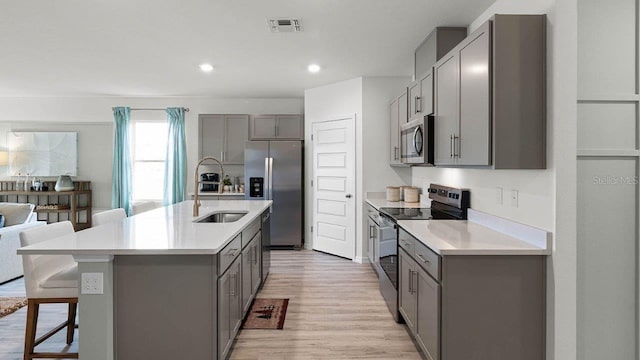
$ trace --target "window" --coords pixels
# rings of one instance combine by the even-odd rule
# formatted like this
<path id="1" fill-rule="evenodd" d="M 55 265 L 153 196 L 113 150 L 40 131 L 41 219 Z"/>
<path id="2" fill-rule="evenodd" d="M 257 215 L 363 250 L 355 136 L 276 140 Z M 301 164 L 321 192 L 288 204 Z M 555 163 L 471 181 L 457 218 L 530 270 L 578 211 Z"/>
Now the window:
<path id="1" fill-rule="evenodd" d="M 163 196 L 164 173 L 165 169 L 166 145 L 168 134 L 168 123 L 165 121 L 135 121 L 132 134 L 133 148 L 133 202 L 153 200 L 162 200 Z"/>

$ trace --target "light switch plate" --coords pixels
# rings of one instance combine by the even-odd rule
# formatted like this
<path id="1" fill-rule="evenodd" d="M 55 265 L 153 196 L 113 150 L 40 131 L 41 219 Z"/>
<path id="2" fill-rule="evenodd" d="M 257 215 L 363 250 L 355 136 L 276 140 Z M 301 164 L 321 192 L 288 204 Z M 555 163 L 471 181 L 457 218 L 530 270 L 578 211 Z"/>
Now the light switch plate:
<path id="1" fill-rule="evenodd" d="M 81 273 L 81 294 L 104 294 L 103 283 L 103 273 Z"/>

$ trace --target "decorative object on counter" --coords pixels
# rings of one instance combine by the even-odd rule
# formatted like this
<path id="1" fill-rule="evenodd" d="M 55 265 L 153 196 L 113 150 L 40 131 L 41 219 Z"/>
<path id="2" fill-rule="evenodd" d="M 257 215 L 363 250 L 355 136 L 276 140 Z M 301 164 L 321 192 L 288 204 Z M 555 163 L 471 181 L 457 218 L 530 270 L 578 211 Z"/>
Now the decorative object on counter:
<path id="1" fill-rule="evenodd" d="M 70 205 L 66 204 L 47 204 L 45 205 L 38 205 L 35 207 L 35 211 L 42 210 L 65 210 L 70 209 Z"/>
<path id="2" fill-rule="evenodd" d="M 223 189 L 226 193 L 227 192 L 231 191 L 232 182 L 229 176 L 227 175 L 226 175 L 223 180 L 223 185 L 224 185 Z"/>
<path id="3" fill-rule="evenodd" d="M 18 172 L 15 184 L 15 188 L 13 189 L 16 191 L 18 191 L 22 190 L 21 182 L 20 180 L 21 174 L 22 173 Z"/>
<path id="4" fill-rule="evenodd" d="M 396 202 L 400 201 L 400 187 L 391 186 L 387 186 L 386 189 L 386 200 L 390 202 Z"/>
<path id="5" fill-rule="evenodd" d="M 245 191 L 245 186 L 243 182 L 241 185 L 240 183 L 239 190 L 237 190 L 241 193 L 244 193 Z"/>
<path id="6" fill-rule="evenodd" d="M 75 188 L 72 180 L 70 176 L 68 175 L 60 175 L 58 178 L 56 183 L 54 189 L 59 192 L 62 191 L 70 191 L 75 190 Z"/>
<path id="7" fill-rule="evenodd" d="M 419 193 L 419 189 L 415 187 L 409 186 L 405 187 L 404 188 L 404 202 L 413 203 L 419 202 L 420 200 Z"/>
<path id="8" fill-rule="evenodd" d="M 255 300 L 251 307 L 250 311 L 242 327 L 244 329 L 283 329 L 289 299 L 266 299 L 260 298 Z"/>

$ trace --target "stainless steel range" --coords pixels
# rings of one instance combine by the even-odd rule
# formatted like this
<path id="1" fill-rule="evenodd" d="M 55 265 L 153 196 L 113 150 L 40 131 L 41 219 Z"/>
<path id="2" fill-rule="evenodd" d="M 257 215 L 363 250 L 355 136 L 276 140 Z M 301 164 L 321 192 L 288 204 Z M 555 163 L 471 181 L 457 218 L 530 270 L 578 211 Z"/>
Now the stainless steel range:
<path id="1" fill-rule="evenodd" d="M 469 190 L 453 188 L 435 184 L 431 184 L 428 190 L 429 197 L 432 201 L 430 208 L 392 208 L 384 207 L 379 209 L 380 226 L 394 228 L 395 236 L 387 238 L 385 244 L 380 243 L 378 247 L 378 254 L 376 263 L 378 270 L 380 290 L 395 320 L 400 323 L 401 319 L 398 309 L 398 231 L 397 220 L 466 220 L 469 206 Z"/>

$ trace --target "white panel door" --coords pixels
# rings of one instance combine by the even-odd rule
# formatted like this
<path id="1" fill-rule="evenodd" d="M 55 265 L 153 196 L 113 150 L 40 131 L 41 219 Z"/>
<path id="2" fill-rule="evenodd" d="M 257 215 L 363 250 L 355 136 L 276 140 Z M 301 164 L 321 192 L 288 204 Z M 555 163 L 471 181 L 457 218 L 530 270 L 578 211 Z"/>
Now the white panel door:
<path id="1" fill-rule="evenodd" d="M 355 234 L 356 226 L 355 221 L 356 203 L 355 194 L 355 144 L 354 117 L 318 123 L 313 124 L 312 150 L 313 156 L 313 249 L 351 259 L 355 257 Z"/>

